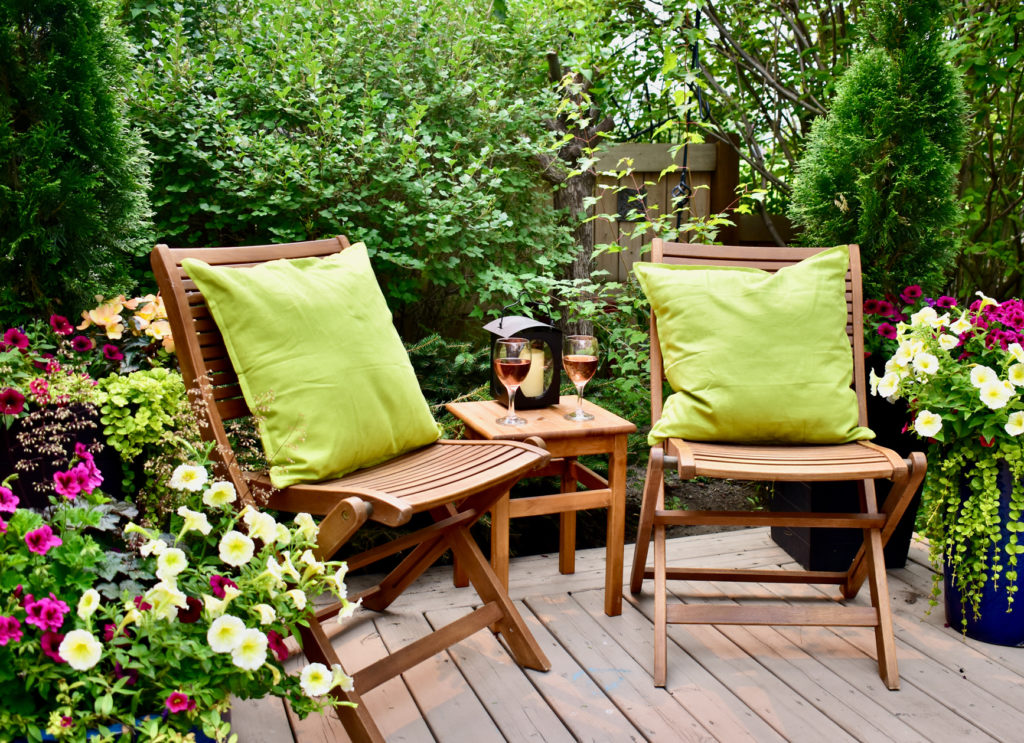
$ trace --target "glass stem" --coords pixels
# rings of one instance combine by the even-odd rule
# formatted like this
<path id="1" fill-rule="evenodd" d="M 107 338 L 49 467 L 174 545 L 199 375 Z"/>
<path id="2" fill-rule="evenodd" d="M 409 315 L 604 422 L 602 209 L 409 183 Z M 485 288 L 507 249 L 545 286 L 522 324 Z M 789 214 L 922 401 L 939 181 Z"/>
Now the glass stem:
<path id="1" fill-rule="evenodd" d="M 508 414 L 508 419 L 511 420 L 516 418 L 515 405 L 515 397 L 519 386 L 517 385 L 514 387 L 507 387 L 509 397 Z"/>
<path id="2" fill-rule="evenodd" d="M 581 418 L 584 414 L 582 405 L 583 397 L 583 392 L 585 385 L 585 383 L 581 384 L 576 384 L 577 394 L 578 395 L 577 400 L 576 416 Z"/>

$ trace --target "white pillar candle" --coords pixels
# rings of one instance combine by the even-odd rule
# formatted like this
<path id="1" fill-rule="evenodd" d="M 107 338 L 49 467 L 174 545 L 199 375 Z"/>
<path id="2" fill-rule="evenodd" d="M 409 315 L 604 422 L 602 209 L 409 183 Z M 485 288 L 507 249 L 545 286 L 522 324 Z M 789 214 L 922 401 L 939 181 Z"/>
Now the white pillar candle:
<path id="1" fill-rule="evenodd" d="M 544 391 L 544 375 L 545 355 L 543 349 L 532 348 L 530 351 L 531 363 L 529 371 L 521 386 L 522 393 L 528 397 L 538 397 L 542 395 Z"/>

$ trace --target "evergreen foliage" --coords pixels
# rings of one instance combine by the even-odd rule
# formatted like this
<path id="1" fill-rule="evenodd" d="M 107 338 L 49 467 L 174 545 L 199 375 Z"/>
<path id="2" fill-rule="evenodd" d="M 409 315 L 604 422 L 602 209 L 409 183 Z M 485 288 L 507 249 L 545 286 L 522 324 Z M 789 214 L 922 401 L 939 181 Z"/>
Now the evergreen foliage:
<path id="1" fill-rule="evenodd" d="M 9 322 L 20 316 L 55 313 L 73 316 L 91 303 L 94 292 L 116 293 L 127 288 L 131 258 L 149 249 L 146 155 L 138 135 L 129 128 L 124 117 L 122 95 L 128 57 L 124 37 L 110 18 L 109 4 L 103 0 L 0 0 L 0 163 L 0 320 Z"/>
<path id="2" fill-rule="evenodd" d="M 954 189 L 965 139 L 965 104 L 958 75 L 945 59 L 939 31 L 943 0 L 872 0 L 868 6 L 868 45 L 842 77 L 828 115 L 815 121 L 794 185 L 790 216 L 803 230 L 801 241 L 812 246 L 856 242 L 862 247 L 866 296 L 895 291 L 908 284 L 920 284 L 930 291 L 940 287 L 958 246 L 951 229 L 958 217 Z"/>

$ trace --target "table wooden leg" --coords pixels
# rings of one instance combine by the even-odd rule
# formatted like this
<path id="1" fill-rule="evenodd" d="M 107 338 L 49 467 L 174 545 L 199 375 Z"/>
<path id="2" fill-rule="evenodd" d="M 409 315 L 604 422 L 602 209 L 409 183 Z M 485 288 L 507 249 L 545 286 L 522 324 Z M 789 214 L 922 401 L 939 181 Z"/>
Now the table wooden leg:
<path id="1" fill-rule="evenodd" d="M 622 608 L 622 596 L 625 514 L 627 453 L 627 437 L 624 435 L 615 437 L 614 449 L 609 458 L 609 471 L 608 478 L 611 495 L 607 516 L 605 603 L 605 613 L 609 616 L 621 615 Z"/>
<path id="2" fill-rule="evenodd" d="M 577 515 L 574 510 L 560 513 L 559 546 L 559 570 L 561 574 L 574 574 L 575 564 L 576 524 Z M 575 477 L 572 473 L 572 465 L 575 461 L 575 457 L 566 457 L 562 463 L 561 486 L 561 493 L 577 492 L 577 482 Z"/>
<path id="3" fill-rule="evenodd" d="M 491 511 L 491 566 L 500 581 L 507 590 L 509 581 L 509 550 L 510 528 L 510 493 L 506 493 L 496 501 Z"/>

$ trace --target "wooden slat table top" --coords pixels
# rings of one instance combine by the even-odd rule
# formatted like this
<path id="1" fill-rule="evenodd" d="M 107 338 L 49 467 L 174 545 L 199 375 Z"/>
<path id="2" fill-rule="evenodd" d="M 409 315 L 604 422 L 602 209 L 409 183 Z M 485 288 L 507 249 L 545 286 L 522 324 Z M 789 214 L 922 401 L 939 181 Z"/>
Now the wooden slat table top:
<path id="1" fill-rule="evenodd" d="M 584 410 L 594 416 L 594 420 L 583 422 L 566 421 L 564 416 L 575 411 L 576 395 L 561 396 L 559 405 L 533 410 L 516 410 L 517 414 L 530 422 L 526 425 L 516 427 L 500 425 L 495 421 L 507 411 L 506 406 L 495 401 L 481 401 L 450 403 L 445 407 L 482 438 L 493 440 L 522 440 L 531 436 L 538 436 L 546 440 L 625 435 L 636 431 L 636 425 L 606 410 L 584 398 L 583 405 Z"/>

